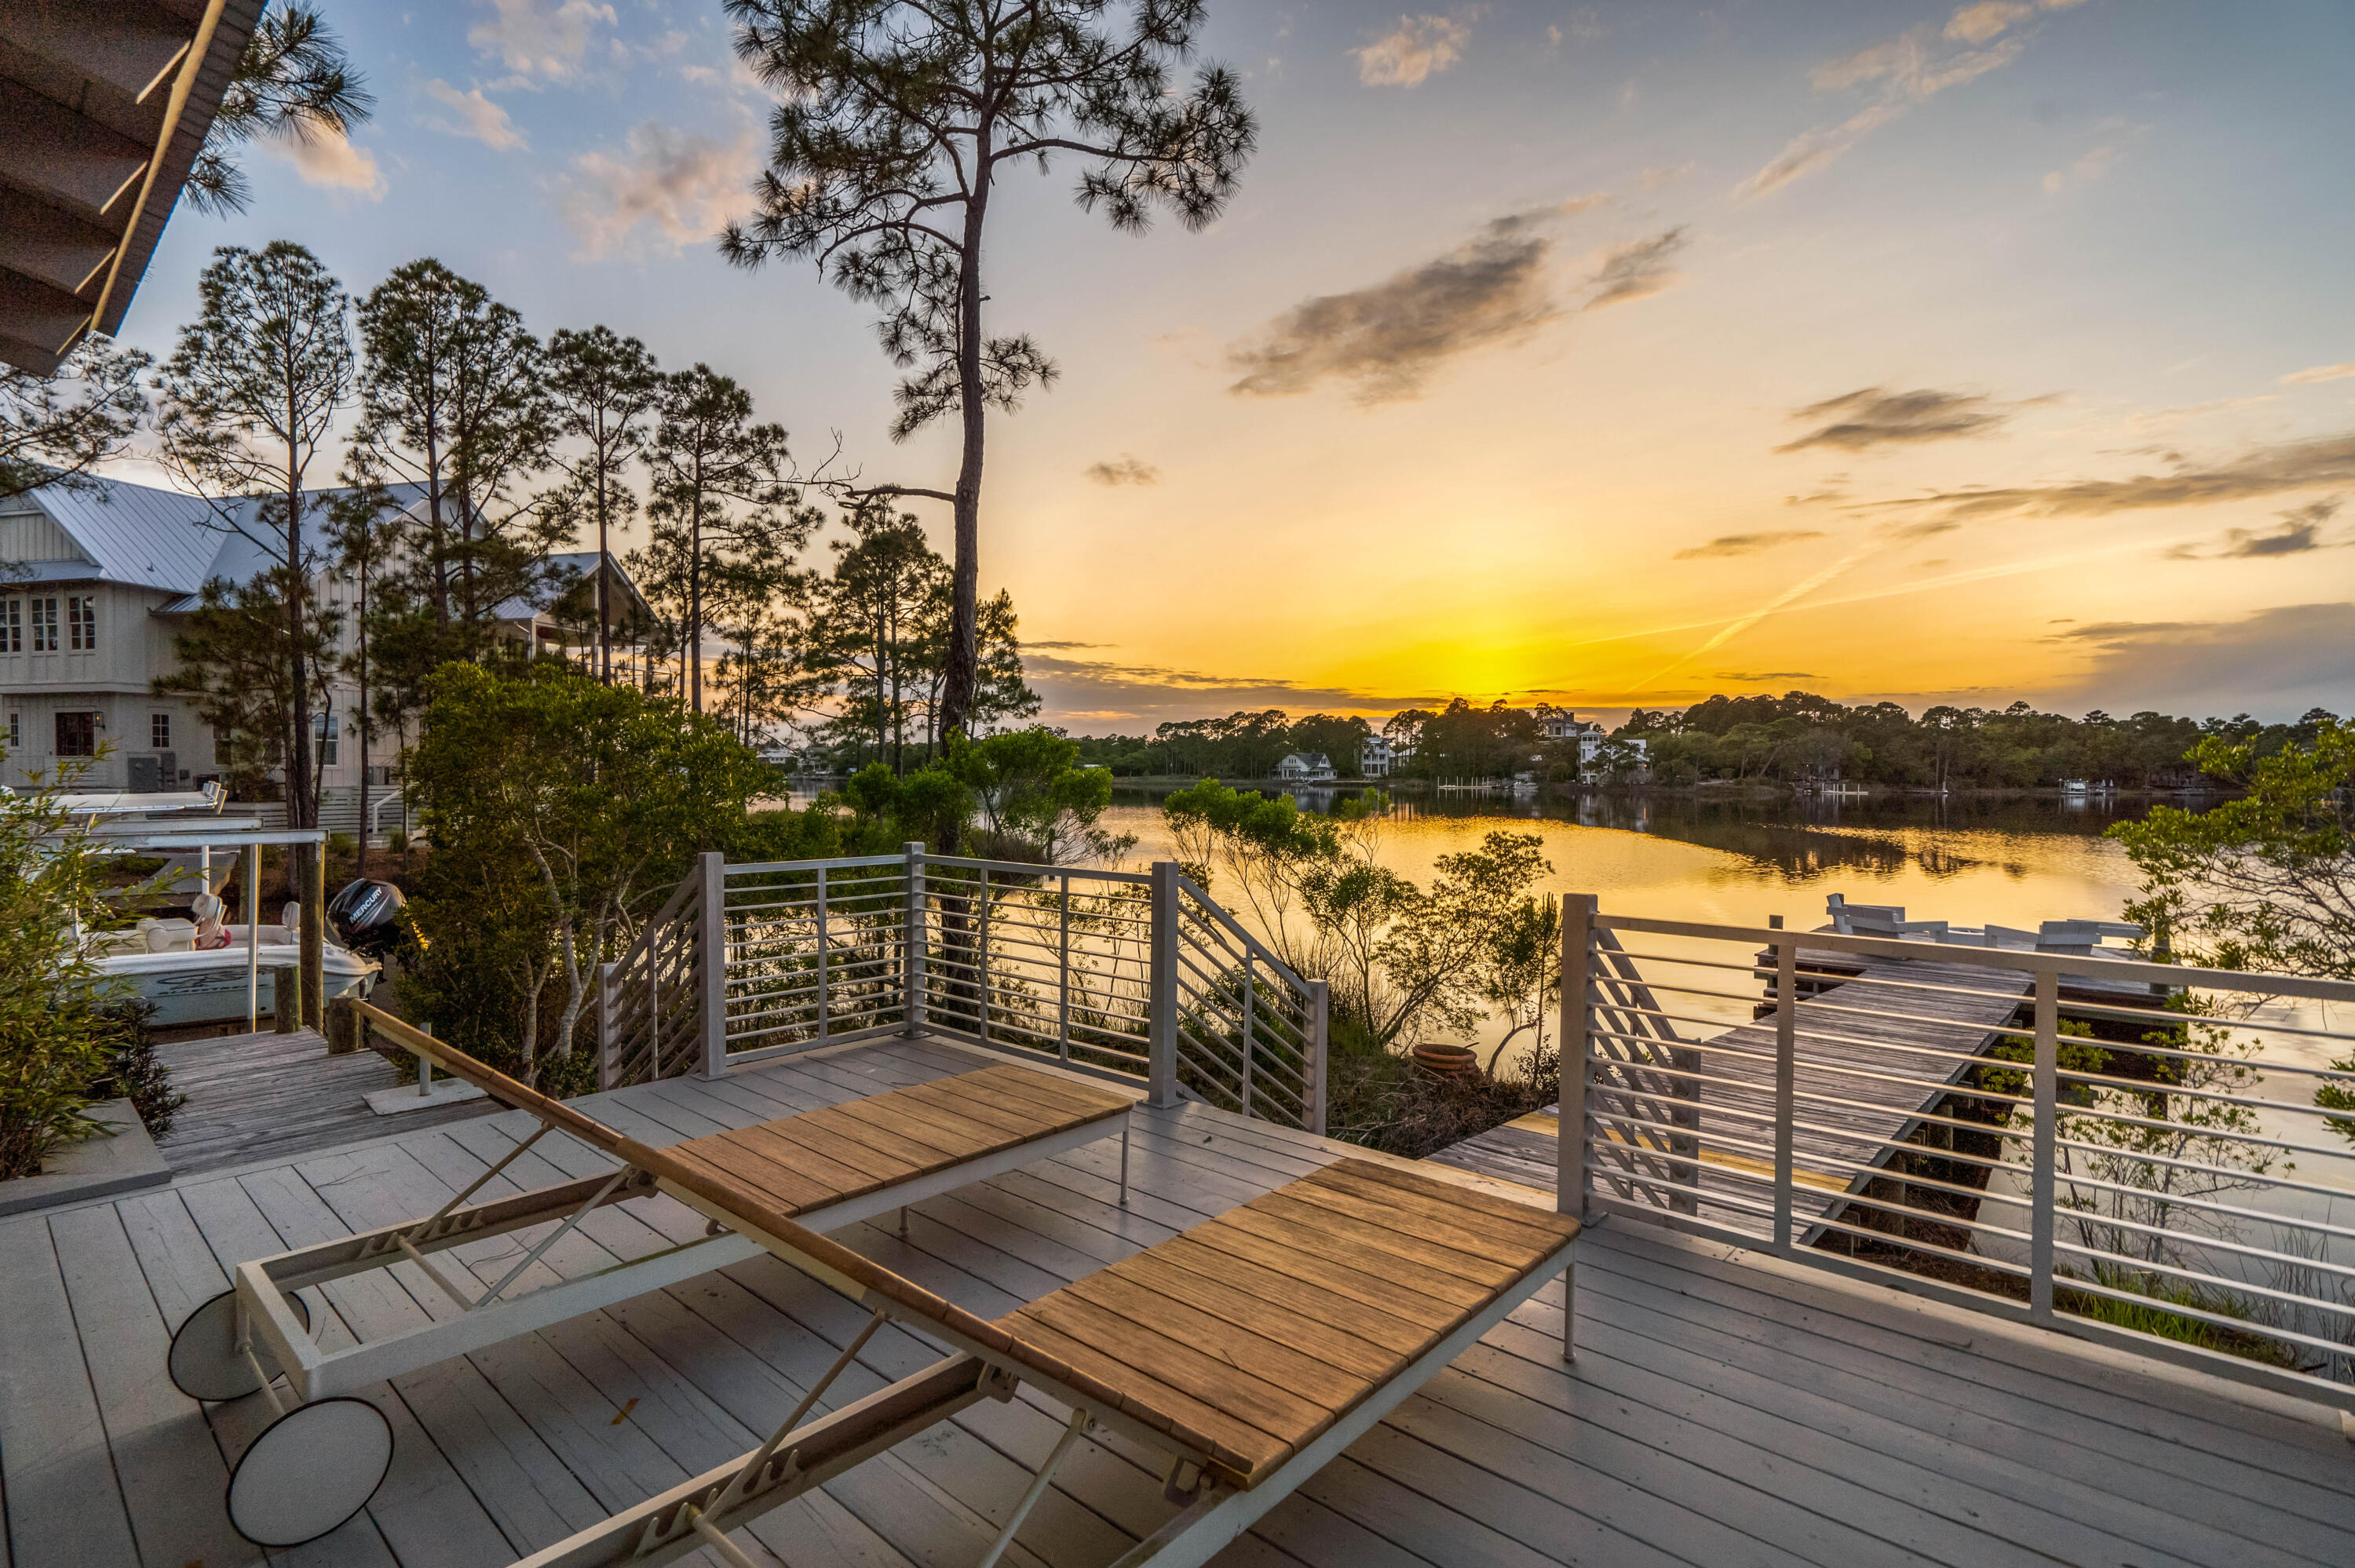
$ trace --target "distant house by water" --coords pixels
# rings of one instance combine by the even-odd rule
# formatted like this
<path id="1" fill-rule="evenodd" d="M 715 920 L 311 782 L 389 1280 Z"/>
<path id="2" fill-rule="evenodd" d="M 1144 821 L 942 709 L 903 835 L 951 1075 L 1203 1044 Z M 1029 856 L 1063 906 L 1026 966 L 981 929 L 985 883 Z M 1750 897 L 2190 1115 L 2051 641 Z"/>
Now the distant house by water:
<path id="1" fill-rule="evenodd" d="M 1320 782 L 1335 780 L 1338 776 L 1326 753 L 1289 753 L 1276 766 L 1276 778 L 1286 782 Z"/>
<path id="2" fill-rule="evenodd" d="M 1598 782 L 1607 771 L 1642 772 L 1648 767 L 1647 742 L 1636 736 L 1614 740 L 1599 722 L 1581 719 L 1569 710 L 1548 707 L 1538 710 L 1545 740 L 1555 743 L 1575 742 L 1578 747 L 1579 774 L 1582 782 Z"/>
<path id="3" fill-rule="evenodd" d="M 1360 744 L 1359 772 L 1361 777 L 1371 779 L 1389 777 L 1394 767 L 1401 759 L 1401 754 L 1389 738 L 1380 735 L 1368 735 Z"/>

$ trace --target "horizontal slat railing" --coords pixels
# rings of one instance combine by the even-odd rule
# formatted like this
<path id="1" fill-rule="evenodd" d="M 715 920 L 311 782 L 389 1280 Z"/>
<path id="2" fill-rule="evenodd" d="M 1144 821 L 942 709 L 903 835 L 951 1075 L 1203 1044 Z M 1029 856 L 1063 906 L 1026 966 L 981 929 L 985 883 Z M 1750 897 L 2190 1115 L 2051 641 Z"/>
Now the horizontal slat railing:
<path id="1" fill-rule="evenodd" d="M 2325 1087 L 2355 1091 L 2355 1075 L 2329 1064 L 2355 1057 L 2355 1035 L 2343 1027 L 2355 983 L 2098 957 L 1604 915 L 1587 904 L 1565 923 L 1563 1035 L 1580 1074 L 1565 1075 L 1564 1207 L 1689 1232 L 2355 1408 L 2355 1118 L 2315 1097 Z M 1754 976 L 1758 991 L 1731 989 L 1732 974 Z"/>

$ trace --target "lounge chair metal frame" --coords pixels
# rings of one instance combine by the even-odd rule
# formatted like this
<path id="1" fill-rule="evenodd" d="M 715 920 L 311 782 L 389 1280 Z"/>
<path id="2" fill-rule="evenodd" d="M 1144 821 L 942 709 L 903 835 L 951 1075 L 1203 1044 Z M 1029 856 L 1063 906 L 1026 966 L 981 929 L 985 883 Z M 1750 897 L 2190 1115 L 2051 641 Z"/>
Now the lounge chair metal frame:
<path id="1" fill-rule="evenodd" d="M 596 1210 L 656 1193 L 661 1184 L 630 1155 L 647 1151 L 559 1100 L 538 1094 L 378 1010 L 357 1004 L 369 1025 L 448 1075 L 477 1084 L 495 1101 L 536 1117 L 540 1126 L 432 1214 L 238 1265 L 231 1271 L 232 1287 L 197 1308 L 175 1333 L 168 1363 L 174 1383 L 192 1397 L 215 1403 L 260 1392 L 275 1414 L 274 1427 L 366 1387 L 774 1251 L 716 1216 L 703 1237 L 511 1296 L 510 1287 Z M 1127 1106 L 1058 1130 L 807 1211 L 799 1217 L 812 1226 L 835 1230 L 899 1209 L 903 1234 L 907 1206 L 1119 1134 L 1122 1139 L 1121 1203 L 1128 1202 Z M 299 1290 L 406 1262 L 411 1263 L 460 1309 L 400 1333 L 332 1351 L 321 1348 Z M 551 1131 L 563 1131 L 622 1160 L 615 1170 L 469 1206 L 468 1201 Z M 556 1225 L 488 1287 L 470 1294 L 432 1261 L 438 1252 L 554 1222 Z M 242 1458 L 229 1483 L 231 1523 L 249 1531 L 238 1503 Z M 385 1467 L 379 1465 L 352 1508 L 325 1525 L 333 1529 L 366 1503 Z M 302 1446 L 282 1433 L 268 1450 L 281 1463 Z M 372 1450 L 339 1466 L 348 1475 L 373 1463 Z M 294 1545 L 324 1530 L 292 1540 L 250 1537 L 265 1545 Z M 272 1380 L 282 1373 L 293 1397 L 282 1399 Z"/>

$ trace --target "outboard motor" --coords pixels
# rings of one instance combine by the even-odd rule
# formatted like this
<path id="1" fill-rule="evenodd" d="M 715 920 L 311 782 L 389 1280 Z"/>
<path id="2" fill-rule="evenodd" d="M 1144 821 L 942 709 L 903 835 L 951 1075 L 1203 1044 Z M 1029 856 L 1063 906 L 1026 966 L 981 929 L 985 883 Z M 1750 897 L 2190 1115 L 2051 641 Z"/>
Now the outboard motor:
<path id="1" fill-rule="evenodd" d="M 402 936 L 399 912 L 405 906 L 405 896 L 399 887 L 389 882 L 356 879 L 341 889 L 328 904 L 325 916 L 339 943 L 358 954 L 381 959 L 395 947 Z"/>

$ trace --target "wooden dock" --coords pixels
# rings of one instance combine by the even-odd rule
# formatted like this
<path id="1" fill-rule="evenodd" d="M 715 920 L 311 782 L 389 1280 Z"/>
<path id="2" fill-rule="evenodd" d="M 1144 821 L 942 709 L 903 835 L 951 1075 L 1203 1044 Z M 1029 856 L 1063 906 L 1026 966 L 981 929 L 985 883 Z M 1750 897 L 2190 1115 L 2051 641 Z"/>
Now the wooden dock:
<path id="1" fill-rule="evenodd" d="M 2027 973 L 1921 959 L 1840 956 L 1846 969 L 1839 984 L 1817 980 L 1796 1005 L 1795 1086 L 1799 1098 L 1793 1141 L 1795 1241 L 1806 1245 L 1921 1127 L 1970 1064 L 1930 1053 L 1977 1057 L 1998 1042 L 2030 988 Z M 1690 1107 L 1699 1147 L 1698 1213 L 1711 1222 L 1767 1239 L 1772 1224 L 1755 1207 L 1772 1202 L 1776 1030 L 1770 1019 L 1706 1036 L 1681 1026 L 1697 1049 L 1686 1053 L 1692 1071 L 1703 1076 Z M 1439 1162 L 1553 1192 L 1557 1153 L 1552 1117 L 1529 1118 L 1463 1141 L 1431 1157 Z M 1864 982 L 1891 980 L 1948 990 L 1901 991 Z M 1596 1166 L 1597 1190 L 1607 1190 L 1604 1164 Z M 1833 1106 L 1811 1094 L 1850 1102 Z M 1902 1019 L 1883 1015 L 1892 1009 L 1913 1016 Z"/>
<path id="2" fill-rule="evenodd" d="M 1581 1243 L 1577 1363 L 1561 1361 L 1561 1289 L 1551 1284 L 1216 1559 L 1235 1568 L 1539 1568 L 1547 1563 L 1713 1568 L 2083 1563 L 2275 1568 L 2355 1562 L 2355 1457 L 2332 1412 L 1716 1245 L 1615 1222 Z M 200 1408 L 160 1374 L 169 1331 L 242 1260 L 433 1209 L 506 1152 L 532 1124 L 504 1113 L 0 1224 L 0 1468 L 12 1568 L 235 1568 L 262 1558 L 229 1531 L 219 1500 L 228 1468 L 262 1423 L 259 1399 Z M 863 1310 L 766 1256 L 364 1391 L 397 1429 L 392 1475 L 362 1516 L 283 1560 L 319 1568 L 493 1568 L 751 1447 L 866 1322 Z M 1120 1145 L 1112 1139 L 916 1205 L 907 1240 L 887 1223 L 846 1230 L 841 1239 L 964 1307 L 994 1318 L 1358 1150 L 1194 1105 L 1135 1113 L 1131 1206 L 1117 1206 Z M 1026 1389 L 1007 1404 L 987 1401 L 739 1535 L 756 1560 L 807 1568 L 960 1568 L 975 1561 L 1063 1430 L 1065 1412 Z M 975 1067 L 977 1054 L 937 1042 L 891 1040 L 592 1097 L 586 1108 L 637 1139 L 665 1144 Z M 1022 1568 L 1102 1568 L 1170 1515 L 1157 1465 L 1101 1431 L 1075 1448 L 1007 1557 Z M 408 1265 L 327 1285 L 315 1305 L 331 1342 L 389 1331 L 451 1307 Z M 596 1214 L 549 1260 L 569 1275 L 700 1234 L 693 1214 L 651 1201 Z M 858 1398 L 940 1351 L 893 1327 L 868 1342 L 836 1397 Z M 509 1167 L 529 1185 L 594 1172 L 598 1158 L 556 1135 Z M 520 1250 L 512 1235 L 445 1253 L 483 1275 Z"/>
<path id="3" fill-rule="evenodd" d="M 265 1032 L 186 1040 L 158 1044 L 155 1056 L 170 1072 L 175 1087 L 188 1097 L 157 1148 L 177 1174 L 186 1177 L 268 1159 L 283 1160 L 318 1150 L 490 1114 L 496 1107 L 478 1102 L 421 1109 L 389 1118 L 373 1114 L 364 1099 L 368 1093 L 398 1086 L 400 1076 L 389 1059 L 371 1050 L 329 1055 L 326 1040 L 314 1031 L 301 1030 L 286 1033 Z"/>

